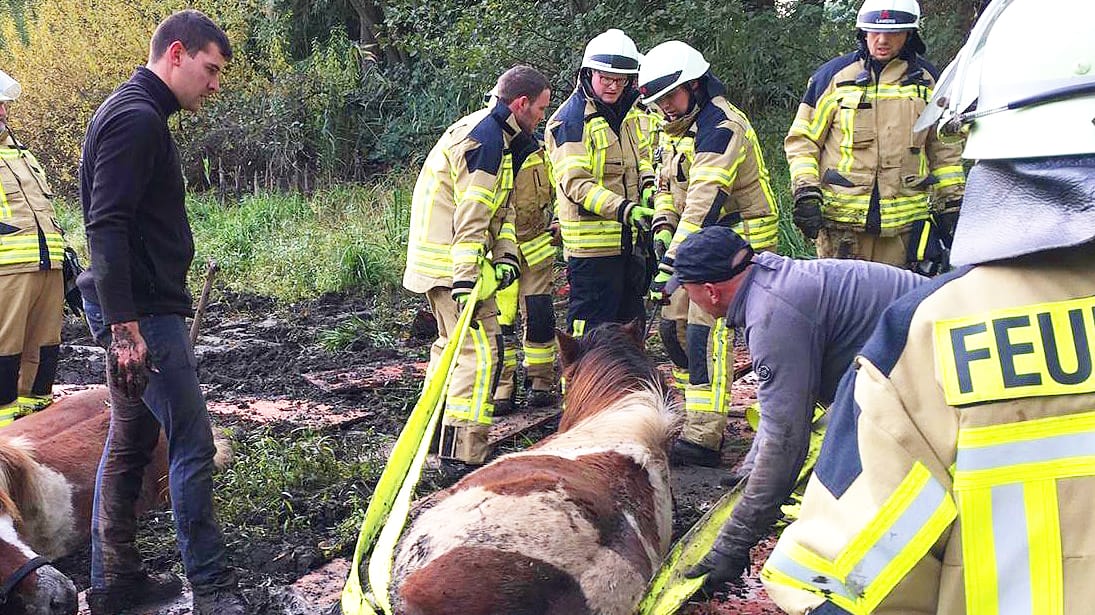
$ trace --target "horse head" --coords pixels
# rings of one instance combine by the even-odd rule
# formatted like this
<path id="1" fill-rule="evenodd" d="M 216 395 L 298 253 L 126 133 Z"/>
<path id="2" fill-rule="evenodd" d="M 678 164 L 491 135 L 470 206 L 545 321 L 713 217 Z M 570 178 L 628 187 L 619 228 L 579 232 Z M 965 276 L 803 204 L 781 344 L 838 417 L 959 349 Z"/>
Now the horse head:
<path id="1" fill-rule="evenodd" d="M 561 331 L 556 331 L 565 392 L 563 416 L 558 431 L 564 432 L 576 424 L 634 392 L 652 389 L 660 393 L 664 387 L 663 379 L 645 352 L 641 324 L 637 320 L 627 324 L 604 323 L 579 338 L 572 337 Z"/>
<path id="2" fill-rule="evenodd" d="M 51 565 L 48 560 L 40 556 L 21 539 L 19 533 L 23 520 L 16 502 L 32 487 L 26 484 L 24 471 L 26 462 L 32 462 L 27 454 L 0 442 L 0 611 L 6 615 L 75 615 L 77 611 L 77 593 L 73 582 Z"/>

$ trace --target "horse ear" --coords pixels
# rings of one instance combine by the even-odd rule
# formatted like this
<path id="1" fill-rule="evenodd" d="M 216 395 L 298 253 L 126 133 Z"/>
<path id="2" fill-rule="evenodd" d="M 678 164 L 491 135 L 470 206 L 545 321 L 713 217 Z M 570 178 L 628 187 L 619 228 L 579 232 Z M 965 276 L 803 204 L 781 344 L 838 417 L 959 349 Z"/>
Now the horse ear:
<path id="1" fill-rule="evenodd" d="M 642 338 L 644 330 L 642 319 L 637 317 L 628 323 L 622 326 L 621 330 L 631 338 L 640 349 L 645 347 L 645 342 Z"/>
<path id="2" fill-rule="evenodd" d="M 560 355 L 560 363 L 563 368 L 577 361 L 580 355 L 580 346 L 578 340 L 559 329 L 555 329 L 555 334 Z"/>

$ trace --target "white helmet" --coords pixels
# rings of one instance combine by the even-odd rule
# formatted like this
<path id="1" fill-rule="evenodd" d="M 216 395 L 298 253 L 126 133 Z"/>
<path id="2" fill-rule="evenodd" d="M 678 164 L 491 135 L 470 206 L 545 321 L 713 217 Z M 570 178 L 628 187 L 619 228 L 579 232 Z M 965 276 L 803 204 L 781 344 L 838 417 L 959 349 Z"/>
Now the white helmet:
<path id="1" fill-rule="evenodd" d="M 663 96 L 679 85 L 701 77 L 709 70 L 710 66 L 699 51 L 681 41 L 667 41 L 656 46 L 644 56 L 638 79 L 638 87 L 644 104 L 650 104 Z"/>
<path id="2" fill-rule="evenodd" d="M 633 40 L 622 31 L 618 29 L 610 29 L 590 40 L 585 49 L 581 67 L 606 72 L 624 74 L 638 74 L 642 57 Z"/>
<path id="3" fill-rule="evenodd" d="M 1028 0 L 995 0 L 979 20 L 965 45 L 945 72 L 947 80 L 936 88 L 920 126 L 930 125 L 932 118 L 939 119 L 939 129 L 945 138 L 969 130 L 963 157 L 971 159 L 1011 159 L 1095 153 L 1095 40 L 1090 25 L 1095 22 L 1095 4 L 1090 0 L 1056 0 L 1050 8 L 1043 2 Z"/>
<path id="4" fill-rule="evenodd" d="M 920 7 L 917 0 L 865 0 L 857 15 L 856 27 L 861 30 L 872 32 L 918 30 L 920 22 Z"/>
<path id="5" fill-rule="evenodd" d="M 14 101 L 21 95 L 21 88 L 20 84 L 6 73 L 0 70 L 0 102 L 9 102 Z"/>

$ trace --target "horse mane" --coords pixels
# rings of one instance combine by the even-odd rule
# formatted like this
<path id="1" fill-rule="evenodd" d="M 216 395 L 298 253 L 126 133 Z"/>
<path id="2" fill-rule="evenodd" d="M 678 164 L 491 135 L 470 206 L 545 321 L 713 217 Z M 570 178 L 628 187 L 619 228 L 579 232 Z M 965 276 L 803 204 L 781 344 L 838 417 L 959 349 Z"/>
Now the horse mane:
<path id="1" fill-rule="evenodd" d="M 615 404 L 629 395 L 641 391 L 661 392 L 663 384 L 662 378 L 642 349 L 637 322 L 624 325 L 609 323 L 596 328 L 578 340 L 559 332 L 558 336 L 565 385 L 564 410 L 558 431 L 564 432 L 573 426 Z"/>
<path id="2" fill-rule="evenodd" d="M 11 516 L 16 526 L 22 522 L 22 518 L 16 502 L 24 501 L 33 487 L 27 479 L 34 467 L 35 462 L 30 452 L 31 444 L 23 438 L 17 437 L 9 439 L 0 440 L 0 514 L 5 514 Z"/>

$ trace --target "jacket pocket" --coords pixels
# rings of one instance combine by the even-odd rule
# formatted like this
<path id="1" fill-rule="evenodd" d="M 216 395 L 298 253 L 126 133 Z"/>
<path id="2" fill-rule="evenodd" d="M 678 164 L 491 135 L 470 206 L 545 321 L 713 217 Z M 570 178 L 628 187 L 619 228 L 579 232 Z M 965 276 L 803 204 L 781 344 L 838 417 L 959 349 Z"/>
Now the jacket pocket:
<path id="1" fill-rule="evenodd" d="M 860 149 L 870 147 L 876 141 L 876 111 L 872 104 L 864 99 L 864 91 L 859 90 L 846 93 L 841 99 L 838 112 L 841 129 L 846 133 L 844 139 L 847 144 L 849 131 L 850 133 L 850 146 L 854 149 Z"/>

